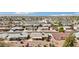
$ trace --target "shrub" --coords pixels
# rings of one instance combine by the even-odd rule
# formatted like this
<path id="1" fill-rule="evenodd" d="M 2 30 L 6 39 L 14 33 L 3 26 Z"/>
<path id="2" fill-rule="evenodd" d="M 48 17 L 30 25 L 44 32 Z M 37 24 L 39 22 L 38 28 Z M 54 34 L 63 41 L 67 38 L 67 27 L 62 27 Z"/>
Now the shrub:
<path id="1" fill-rule="evenodd" d="M 63 47 L 74 47 L 76 42 L 75 37 L 73 35 L 69 35 L 69 37 L 65 38 L 65 43 L 64 41 Z"/>
<path id="2" fill-rule="evenodd" d="M 59 32 L 64 32 L 64 28 L 62 27 L 60 27 L 59 30 Z"/>

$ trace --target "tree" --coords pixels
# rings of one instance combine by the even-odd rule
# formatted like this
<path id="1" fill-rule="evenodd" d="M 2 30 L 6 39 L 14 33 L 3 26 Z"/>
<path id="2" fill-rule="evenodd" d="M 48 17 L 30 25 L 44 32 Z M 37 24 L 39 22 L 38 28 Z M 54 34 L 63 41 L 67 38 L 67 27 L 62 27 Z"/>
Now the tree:
<path id="1" fill-rule="evenodd" d="M 50 42 L 50 40 L 51 36 L 49 34 L 47 39 L 46 37 L 46 41 L 49 42 Z"/>
<path id="2" fill-rule="evenodd" d="M 59 22 L 59 26 L 63 26 L 61 22 Z"/>
<path id="3" fill-rule="evenodd" d="M 22 20 L 25 20 L 25 18 L 22 18 Z"/>
<path id="4" fill-rule="evenodd" d="M 27 39 L 30 39 L 30 35 L 28 35 Z"/>
<path id="5" fill-rule="evenodd" d="M 70 36 L 66 38 L 64 43 L 63 46 L 64 47 L 74 47 L 76 42 L 75 38 L 76 37 L 72 35 L 68 35 Z"/>
<path id="6" fill-rule="evenodd" d="M 64 32 L 64 28 L 62 27 L 60 27 L 59 30 L 59 32 Z"/>
<path id="7" fill-rule="evenodd" d="M 58 31 L 58 27 L 64 26 L 62 24 L 62 23 L 56 20 L 52 22 L 52 27 L 57 31 Z"/>

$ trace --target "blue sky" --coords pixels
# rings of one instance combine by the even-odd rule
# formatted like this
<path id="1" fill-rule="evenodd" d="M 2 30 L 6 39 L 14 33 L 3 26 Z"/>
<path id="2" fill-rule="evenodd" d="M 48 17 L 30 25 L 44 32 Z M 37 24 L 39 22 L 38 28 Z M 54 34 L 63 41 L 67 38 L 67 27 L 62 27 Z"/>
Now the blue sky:
<path id="1" fill-rule="evenodd" d="M 79 15 L 79 12 L 0 12 L 0 15 L 20 15 L 33 16 L 51 16 L 58 15 L 56 16 L 65 15 Z"/>

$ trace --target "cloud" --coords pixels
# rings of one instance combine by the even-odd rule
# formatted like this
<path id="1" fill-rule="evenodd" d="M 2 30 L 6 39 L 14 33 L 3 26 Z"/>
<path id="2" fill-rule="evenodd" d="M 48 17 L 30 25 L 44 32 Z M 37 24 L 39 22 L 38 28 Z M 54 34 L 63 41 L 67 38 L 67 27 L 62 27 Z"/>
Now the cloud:
<path id="1" fill-rule="evenodd" d="M 26 14 L 26 15 L 34 13 L 35 12 L 16 12 L 16 14 Z"/>
<path id="2" fill-rule="evenodd" d="M 73 14 L 62 14 L 50 15 L 48 16 L 78 16 L 79 14 L 77 13 L 78 14 L 75 13 Z"/>
<path id="3" fill-rule="evenodd" d="M 55 15 L 48 15 L 51 16 L 72 16 L 72 14 L 57 14 Z"/>
<path id="4" fill-rule="evenodd" d="M 61 14 L 58 13 L 52 13 L 52 12 L 49 14 L 49 13 L 43 13 L 43 12 L 41 13 L 40 12 L 37 13 L 37 12 L 16 12 L 15 14 L 18 14 L 18 15 L 32 15 L 33 16 L 33 15 L 36 15 L 37 16 L 37 15 L 40 15 L 41 16 L 41 15 L 46 15 L 47 14 L 47 16 L 79 16 L 79 12 L 69 12 L 69 13 L 63 13 L 61 12 Z M 52 13 L 52 14 L 51 13 Z"/>

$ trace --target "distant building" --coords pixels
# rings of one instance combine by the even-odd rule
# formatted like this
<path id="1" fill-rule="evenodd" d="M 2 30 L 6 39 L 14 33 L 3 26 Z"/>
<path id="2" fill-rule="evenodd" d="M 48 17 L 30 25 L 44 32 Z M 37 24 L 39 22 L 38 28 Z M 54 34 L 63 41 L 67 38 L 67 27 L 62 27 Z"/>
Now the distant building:
<path id="1" fill-rule="evenodd" d="M 31 33 L 30 36 L 32 39 L 37 40 L 43 40 L 48 38 L 48 35 L 43 33 Z"/>
<path id="2" fill-rule="evenodd" d="M 10 40 L 16 40 L 27 39 L 28 35 L 28 33 L 21 32 L 23 33 L 9 33 L 7 39 Z"/>
<path id="3" fill-rule="evenodd" d="M 6 40 L 8 35 L 7 33 L 0 33 L 0 39 L 2 39 Z"/>
<path id="4" fill-rule="evenodd" d="M 64 30 L 67 31 L 71 31 L 72 33 L 73 30 L 71 26 L 63 26 Z"/>
<path id="5" fill-rule="evenodd" d="M 73 27 L 75 31 L 79 31 L 79 24 L 75 25 Z"/>
<path id="6" fill-rule="evenodd" d="M 21 30 L 25 30 L 21 27 L 13 27 L 10 29 L 15 31 L 18 30 L 20 31 Z"/>
<path id="7" fill-rule="evenodd" d="M 79 32 L 75 33 L 74 34 L 77 40 L 78 38 L 79 40 Z"/>
<path id="8" fill-rule="evenodd" d="M 49 27 L 38 27 L 38 30 L 50 30 Z"/>

